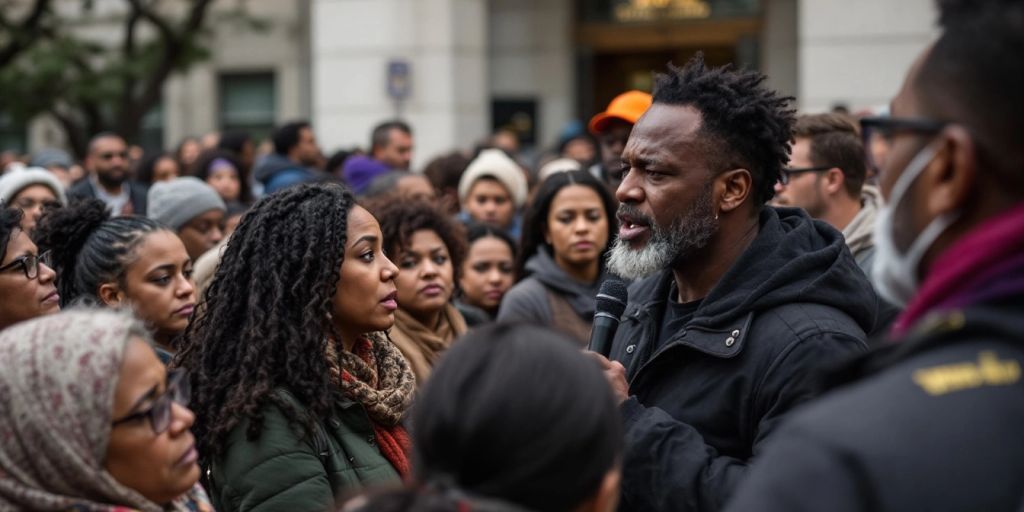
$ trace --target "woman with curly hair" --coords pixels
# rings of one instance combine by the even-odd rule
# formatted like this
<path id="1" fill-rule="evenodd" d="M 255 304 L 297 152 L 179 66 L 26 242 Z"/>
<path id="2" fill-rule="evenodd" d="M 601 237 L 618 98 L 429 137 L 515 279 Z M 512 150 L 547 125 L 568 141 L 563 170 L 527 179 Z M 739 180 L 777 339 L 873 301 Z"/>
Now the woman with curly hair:
<path id="1" fill-rule="evenodd" d="M 573 336 L 583 345 L 589 340 L 596 295 L 605 274 L 603 260 L 615 229 L 614 220 L 615 209 L 610 195 L 602 183 L 585 171 L 572 171 L 553 174 L 542 183 L 526 213 L 518 273 L 524 279 L 510 289 L 503 299 L 498 315 L 498 321 L 518 321 L 553 327 Z"/>
<path id="2" fill-rule="evenodd" d="M 375 483 L 396 482 L 409 471 L 409 439 L 400 422 L 413 397 L 414 379 L 407 362 L 382 332 L 392 327 L 397 307 L 395 281 L 398 270 L 383 253 L 380 224 L 339 184 L 307 184 L 288 188 L 259 200 L 245 216 L 230 241 L 204 299 L 204 306 L 189 328 L 178 363 L 191 372 L 198 447 L 208 476 L 208 488 L 218 511 L 279 510 L 328 510 L 337 496 Z"/>
<path id="3" fill-rule="evenodd" d="M 62 306 L 82 302 L 115 308 L 128 308 L 153 331 L 158 353 L 164 362 L 168 362 L 175 349 L 175 340 L 185 329 L 192 315 L 196 301 L 195 288 L 192 278 L 192 261 L 178 235 L 156 221 L 140 216 L 113 217 L 103 202 L 96 199 L 84 199 L 68 207 L 54 210 L 43 216 L 34 235 L 40 252 L 50 252 L 57 275 L 57 286 Z"/>
<path id="4" fill-rule="evenodd" d="M 402 269 L 396 280 L 398 304 L 395 326 L 391 333 L 391 338 L 411 365 L 418 384 L 425 382 L 441 353 L 449 347 L 452 341 L 467 330 L 466 321 L 451 301 L 465 249 L 464 236 L 460 226 L 429 203 L 419 202 L 396 202 L 379 210 L 385 252 Z"/>

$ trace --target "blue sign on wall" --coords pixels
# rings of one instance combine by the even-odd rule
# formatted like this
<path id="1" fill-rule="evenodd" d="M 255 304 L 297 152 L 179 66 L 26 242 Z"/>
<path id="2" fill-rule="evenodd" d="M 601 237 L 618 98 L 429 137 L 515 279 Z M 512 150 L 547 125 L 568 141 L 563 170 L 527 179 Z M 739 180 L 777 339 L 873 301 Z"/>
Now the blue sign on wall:
<path id="1" fill-rule="evenodd" d="M 411 93 L 411 66 L 408 61 L 396 59 L 388 62 L 387 75 L 387 83 L 388 95 L 395 100 L 404 100 L 408 98 Z"/>

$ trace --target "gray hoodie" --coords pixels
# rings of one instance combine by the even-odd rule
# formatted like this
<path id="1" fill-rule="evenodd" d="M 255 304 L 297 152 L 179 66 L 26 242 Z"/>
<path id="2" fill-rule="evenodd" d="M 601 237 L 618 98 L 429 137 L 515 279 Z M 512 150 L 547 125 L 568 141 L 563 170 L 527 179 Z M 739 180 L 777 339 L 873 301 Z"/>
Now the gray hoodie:
<path id="1" fill-rule="evenodd" d="M 552 327 L 552 315 L 548 294 L 549 290 L 563 297 L 580 317 L 589 323 L 592 319 L 595 307 L 595 297 L 606 275 L 602 273 L 594 283 L 582 283 L 572 278 L 556 264 L 545 247 L 539 247 L 537 253 L 527 261 L 525 268 L 529 276 L 511 288 L 503 298 L 497 317 L 497 321 L 524 321 Z"/>

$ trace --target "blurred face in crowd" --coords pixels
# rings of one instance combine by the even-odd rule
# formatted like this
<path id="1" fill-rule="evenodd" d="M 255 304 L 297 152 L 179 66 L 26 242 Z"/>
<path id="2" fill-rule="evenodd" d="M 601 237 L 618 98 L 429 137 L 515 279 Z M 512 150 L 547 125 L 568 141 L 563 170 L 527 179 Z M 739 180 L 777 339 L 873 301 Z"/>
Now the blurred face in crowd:
<path id="1" fill-rule="evenodd" d="M 188 168 L 193 164 L 201 152 L 202 147 L 197 139 L 193 138 L 188 138 L 183 141 L 179 147 L 178 154 L 179 161 L 183 167 Z"/>
<path id="2" fill-rule="evenodd" d="M 127 343 L 114 394 L 111 433 L 104 460 L 104 468 L 121 484 L 136 491 L 149 500 L 158 504 L 167 504 L 191 489 L 200 476 L 194 437 L 189 430 L 196 416 L 187 408 L 171 398 L 183 398 L 179 389 L 170 389 L 166 370 L 146 341 L 134 337 Z"/>
<path id="3" fill-rule="evenodd" d="M 581 185 L 569 185 L 557 192 L 552 201 L 546 222 L 545 240 L 551 246 L 555 261 L 562 269 L 589 269 L 596 271 L 600 256 L 608 242 L 608 219 L 600 196 L 591 188 Z"/>
<path id="4" fill-rule="evenodd" d="M 238 170 L 231 163 L 226 160 L 215 160 L 206 177 L 206 183 L 212 187 L 225 202 L 238 201 L 240 194 L 240 180 Z"/>
<path id="5" fill-rule="evenodd" d="M 86 166 L 90 172 L 94 173 L 100 184 L 108 188 L 119 187 L 128 177 L 128 156 L 126 143 L 121 137 L 109 136 L 100 138 L 94 141 L 86 158 Z"/>
<path id="6" fill-rule="evenodd" d="M 621 180 L 622 154 L 633 126 L 624 120 L 612 118 L 608 123 L 604 131 L 598 135 L 602 164 L 607 172 L 611 186 L 616 187 Z"/>
<path id="7" fill-rule="evenodd" d="M 306 166 L 316 166 L 319 162 L 321 157 L 321 153 L 314 134 L 311 128 L 306 127 L 299 130 L 299 139 L 297 145 L 291 149 L 290 157 L 294 160 Z"/>
<path id="8" fill-rule="evenodd" d="M 562 156 L 575 160 L 583 165 L 587 165 L 595 160 L 596 153 L 595 148 L 591 140 L 585 137 L 577 137 L 566 144 Z"/>
<path id="9" fill-rule="evenodd" d="M 700 136 L 701 113 L 691 106 L 668 105 L 655 103 L 633 128 L 622 158 L 626 171 L 616 194 L 620 204 L 618 212 L 619 234 L 609 256 L 609 269 L 623 277 L 634 278 L 679 265 L 708 244 L 719 228 L 712 197 L 713 183 Z"/>
<path id="10" fill-rule="evenodd" d="M 17 193 L 11 200 L 10 206 L 20 209 L 23 213 L 21 224 L 22 230 L 28 233 L 32 232 L 42 214 L 46 208 L 59 207 L 59 203 L 52 189 L 44 185 L 38 184 L 26 187 Z"/>
<path id="11" fill-rule="evenodd" d="M 395 278 L 399 273 L 398 268 L 383 254 L 382 243 L 383 238 L 378 221 L 366 209 L 355 205 L 347 216 L 347 238 L 343 261 L 340 270 L 340 278 L 334 296 L 333 321 L 344 342 L 351 343 L 358 337 L 367 333 L 389 329 L 394 323 L 394 313 L 398 306 Z"/>
<path id="12" fill-rule="evenodd" d="M 772 205 L 802 208 L 813 218 L 818 218 L 822 216 L 827 208 L 825 197 L 823 193 L 822 172 L 816 171 L 790 173 L 787 184 L 783 185 L 781 181 L 777 182 L 775 186 L 775 196 L 772 201 Z M 811 144 L 810 139 L 801 137 L 796 139 L 792 145 L 790 160 L 786 168 L 799 170 L 817 167 L 810 159 Z"/>
<path id="13" fill-rule="evenodd" d="M 464 207 L 472 219 L 504 229 L 511 224 L 514 216 L 515 208 L 510 191 L 501 182 L 493 178 L 486 177 L 478 179 L 472 186 L 465 201 Z"/>
<path id="14" fill-rule="evenodd" d="M 396 191 L 402 200 L 415 201 L 422 201 L 434 204 L 437 200 L 437 195 L 435 190 L 427 178 L 418 174 L 409 174 L 401 179 L 397 184 Z"/>
<path id="15" fill-rule="evenodd" d="M 476 240 L 470 245 L 460 278 L 460 288 L 462 292 L 462 298 L 466 303 L 480 308 L 490 313 L 496 312 L 504 295 L 514 283 L 514 259 L 512 250 L 504 240 L 489 235 Z"/>
<path id="16" fill-rule="evenodd" d="M 192 261 L 178 236 L 168 230 L 151 232 L 136 247 L 134 260 L 125 268 L 123 282 L 104 283 L 100 286 L 99 297 L 106 304 L 113 307 L 132 306 L 135 315 L 155 331 L 157 340 L 163 343 L 184 331 L 193 312 L 196 300 L 195 285 L 192 279 Z"/>
<path id="17" fill-rule="evenodd" d="M 153 170 L 153 175 L 152 179 L 154 183 L 162 181 L 169 181 L 177 178 L 180 174 L 178 163 L 172 158 L 168 156 L 157 160 L 154 165 Z"/>
<path id="18" fill-rule="evenodd" d="M 401 308 L 429 328 L 435 328 L 438 316 L 448 303 L 452 295 L 454 286 L 454 271 L 449 252 L 443 240 L 433 230 L 418 230 L 411 235 L 405 248 L 397 254 L 396 261 L 401 271 L 396 281 L 398 289 L 398 302 Z"/>
<path id="19" fill-rule="evenodd" d="M 0 330 L 19 322 L 59 311 L 59 297 L 55 285 L 56 274 L 53 269 L 35 258 L 39 256 L 37 248 L 23 230 L 15 229 L 12 233 L 0 264 L 0 294 Z"/>
<path id="20" fill-rule="evenodd" d="M 178 234 L 189 256 L 194 260 L 198 259 L 201 255 L 213 248 L 224 238 L 223 231 L 225 212 L 215 208 L 195 217 L 186 223 L 179 229 Z"/>
<path id="21" fill-rule="evenodd" d="M 389 131 L 388 142 L 384 147 L 374 148 L 373 158 L 384 163 L 394 169 L 405 170 L 409 169 L 412 156 L 413 146 L 412 137 L 404 131 L 394 128 Z"/>

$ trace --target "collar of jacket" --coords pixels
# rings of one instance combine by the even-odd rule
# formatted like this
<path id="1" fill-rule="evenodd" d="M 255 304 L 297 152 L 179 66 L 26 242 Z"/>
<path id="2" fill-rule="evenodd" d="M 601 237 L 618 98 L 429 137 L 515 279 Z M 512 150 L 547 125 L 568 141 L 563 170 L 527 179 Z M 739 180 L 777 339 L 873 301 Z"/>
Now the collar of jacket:
<path id="1" fill-rule="evenodd" d="M 733 319 L 720 326 L 699 325 L 691 321 L 686 327 L 677 333 L 655 353 L 642 359 L 649 361 L 666 351 L 678 346 L 685 346 L 711 356 L 721 358 L 731 358 L 737 356 L 743 349 L 754 314 L 750 312 Z M 643 340 L 645 346 L 639 347 L 642 354 L 650 349 L 654 341 L 655 322 L 663 316 L 667 303 L 666 298 L 672 286 L 674 278 L 671 270 L 663 270 L 653 279 L 642 282 L 636 291 L 652 299 L 641 303 L 631 304 L 623 316 L 622 321 L 634 324 L 639 327 L 647 326 L 648 333 Z"/>

